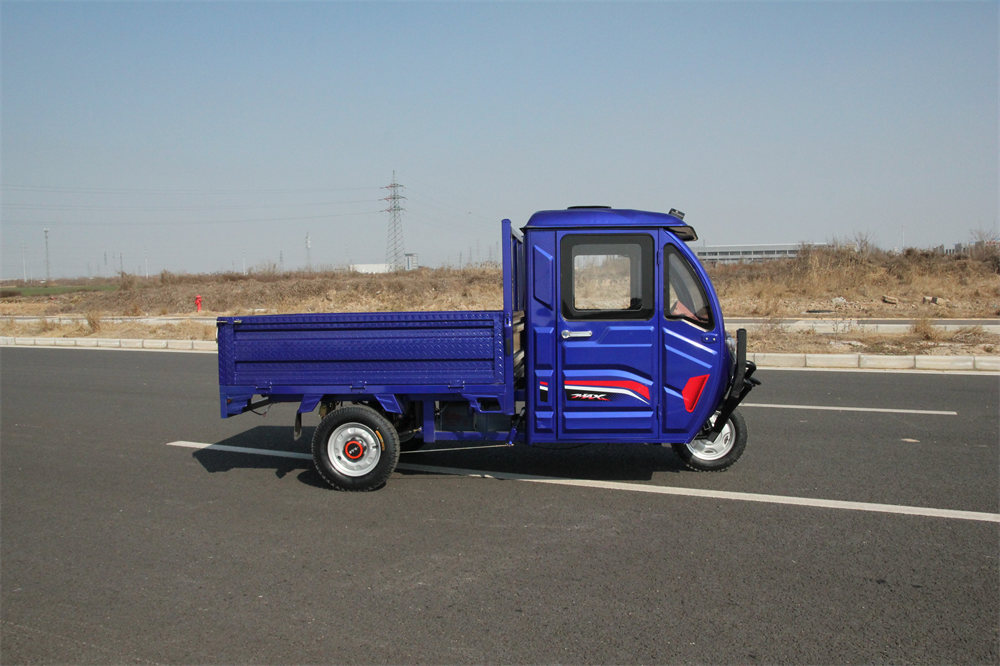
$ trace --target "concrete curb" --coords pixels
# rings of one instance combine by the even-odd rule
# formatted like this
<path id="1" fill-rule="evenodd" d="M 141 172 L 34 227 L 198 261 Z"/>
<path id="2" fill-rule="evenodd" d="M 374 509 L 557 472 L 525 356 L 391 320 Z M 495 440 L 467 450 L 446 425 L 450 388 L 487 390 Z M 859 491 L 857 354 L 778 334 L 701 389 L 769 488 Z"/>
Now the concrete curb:
<path id="1" fill-rule="evenodd" d="M 912 355 L 908 356 L 857 354 L 755 353 L 747 356 L 762 368 L 807 368 L 846 369 L 903 370 L 970 371 L 1000 372 L 1000 356 L 954 356 Z"/>
<path id="2" fill-rule="evenodd" d="M 923 355 L 909 356 L 854 354 L 759 353 L 752 353 L 747 356 L 761 368 L 845 369 L 900 370 L 966 371 L 1000 372 L 1000 356 L 943 356 Z M 195 340 L 119 339 L 101 338 L 29 338 L 2 336 L 0 340 L 0 346 L 25 346 L 71 348 L 150 350 L 169 351 L 188 351 L 216 353 L 217 347 L 215 341 Z"/>
<path id="3" fill-rule="evenodd" d="M 824 320 L 820 319 L 801 319 L 773 324 L 754 322 L 741 323 L 737 326 L 751 331 L 774 327 L 793 332 L 812 332 L 821 334 L 859 332 L 878 334 L 902 334 L 912 332 L 914 323 L 870 323 L 863 320 L 851 319 Z M 950 332 L 954 332 L 967 328 L 977 327 L 988 333 L 1000 334 L 1000 323 L 990 323 L 964 324 L 948 323 L 947 320 L 937 319 L 931 325 L 938 330 Z"/>
<path id="4" fill-rule="evenodd" d="M 193 340 L 128 339 L 96 338 L 48 338 L 44 337 L 30 338 L 1 336 L 0 341 L 0 346 L 72 347 L 77 348 L 106 349 L 156 350 L 167 351 L 184 351 L 217 352 L 217 347 L 215 341 Z"/>

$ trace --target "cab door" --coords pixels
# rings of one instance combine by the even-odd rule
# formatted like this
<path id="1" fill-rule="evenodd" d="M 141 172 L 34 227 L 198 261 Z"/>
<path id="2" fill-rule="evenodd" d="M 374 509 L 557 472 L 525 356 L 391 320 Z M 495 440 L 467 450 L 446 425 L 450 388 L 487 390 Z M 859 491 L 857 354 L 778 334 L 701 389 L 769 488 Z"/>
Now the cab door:
<path id="1" fill-rule="evenodd" d="M 564 232 L 557 238 L 560 268 L 556 341 L 557 349 L 558 437 L 566 441 L 652 441 L 659 437 L 659 404 L 661 397 L 655 381 L 659 354 L 657 313 L 656 264 L 657 240 L 655 232 L 631 233 L 586 233 Z"/>
<path id="2" fill-rule="evenodd" d="M 729 358 L 725 346 L 724 326 L 717 297 L 703 268 L 689 248 L 667 231 L 661 236 L 663 307 L 658 319 L 661 332 L 661 373 L 662 381 L 661 410 L 664 440 L 689 442 L 712 414 L 729 380 Z"/>

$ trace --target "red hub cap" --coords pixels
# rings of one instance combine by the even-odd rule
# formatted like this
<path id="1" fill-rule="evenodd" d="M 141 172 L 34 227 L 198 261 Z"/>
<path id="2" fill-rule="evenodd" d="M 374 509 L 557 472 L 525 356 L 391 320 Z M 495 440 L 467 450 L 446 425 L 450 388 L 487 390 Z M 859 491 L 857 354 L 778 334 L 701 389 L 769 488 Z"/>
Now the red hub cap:
<path id="1" fill-rule="evenodd" d="M 344 452 L 345 457 L 352 461 L 360 460 L 364 456 L 365 450 L 364 446 L 360 441 L 353 439 L 345 443 Z"/>

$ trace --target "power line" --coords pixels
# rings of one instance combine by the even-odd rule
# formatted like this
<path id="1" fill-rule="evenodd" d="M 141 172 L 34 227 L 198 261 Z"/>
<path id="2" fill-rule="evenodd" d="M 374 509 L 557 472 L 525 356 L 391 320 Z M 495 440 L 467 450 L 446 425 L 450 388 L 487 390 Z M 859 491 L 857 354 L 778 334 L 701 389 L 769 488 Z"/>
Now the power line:
<path id="1" fill-rule="evenodd" d="M 138 227 L 161 226 L 194 225 L 239 224 L 263 222 L 278 222 L 323 219 L 334 217 L 341 217 L 371 215 L 386 212 L 383 210 L 343 213 L 331 213 L 318 215 L 271 218 L 247 218 L 220 220 L 173 220 L 158 222 L 138 222 L 134 221 L 124 222 L 75 222 L 63 220 L 45 221 L 41 220 L 25 221 L 3 221 L 4 226 L 35 226 L 45 224 L 51 226 L 99 227 L 114 226 Z"/>
<path id="2" fill-rule="evenodd" d="M 87 205 L 6 203 L 0 204 L 3 208 L 23 210 L 82 211 L 148 211 L 153 212 L 176 211 L 215 210 L 255 208 L 283 208 L 298 207 L 331 206 L 345 204 L 376 203 L 380 199 L 363 199 L 357 200 L 322 202 L 288 203 L 255 204 L 251 203 L 243 204 L 180 205 L 160 205 L 154 206 L 132 205 Z"/>
<path id="3" fill-rule="evenodd" d="M 316 192 L 332 192 L 369 191 L 382 189 L 376 186 L 356 187 L 269 188 L 212 189 L 188 188 L 130 188 L 62 186 L 27 185 L 21 184 L 1 184 L 0 188 L 7 190 L 33 192 L 73 193 L 86 194 L 150 194 L 165 195 L 188 194 L 206 195 L 225 194 L 262 194 Z"/>

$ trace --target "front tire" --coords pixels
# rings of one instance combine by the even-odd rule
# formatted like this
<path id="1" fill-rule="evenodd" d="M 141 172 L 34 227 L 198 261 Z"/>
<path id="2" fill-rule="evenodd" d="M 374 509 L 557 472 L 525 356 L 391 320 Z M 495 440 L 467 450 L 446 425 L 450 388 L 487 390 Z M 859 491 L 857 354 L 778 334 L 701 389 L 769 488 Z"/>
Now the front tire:
<path id="1" fill-rule="evenodd" d="M 324 418 L 316 429 L 312 441 L 312 454 L 315 465 L 322 478 L 333 488 L 346 491 L 369 491 L 379 488 L 385 484 L 395 468 L 399 458 L 400 446 L 397 431 L 385 417 L 373 408 L 362 405 L 348 405 L 335 410 Z"/>
<path id="2" fill-rule="evenodd" d="M 696 471 L 721 471 L 735 463 L 743 454 L 747 441 L 747 427 L 744 419 L 738 411 L 733 411 L 723 428 L 714 441 L 702 433 L 688 444 L 676 443 L 671 446 L 681 458 L 687 467 Z"/>

